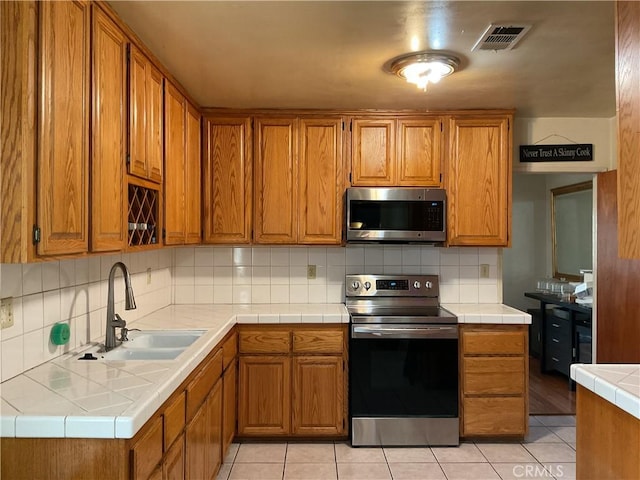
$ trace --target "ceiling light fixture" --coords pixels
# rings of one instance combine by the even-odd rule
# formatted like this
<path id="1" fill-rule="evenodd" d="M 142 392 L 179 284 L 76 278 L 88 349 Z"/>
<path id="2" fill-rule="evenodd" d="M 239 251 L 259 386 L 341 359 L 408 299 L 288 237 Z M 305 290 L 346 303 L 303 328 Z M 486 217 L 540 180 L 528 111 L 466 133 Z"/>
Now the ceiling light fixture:
<path id="1" fill-rule="evenodd" d="M 415 84 L 419 88 L 425 91 L 430 83 L 438 83 L 442 78 L 452 74 L 460 67 L 460 61 L 458 58 L 448 54 L 440 52 L 433 52 L 424 51 L 420 52 L 415 52 L 397 57 L 389 61 L 385 66 L 385 70 L 402 78 L 406 79 L 407 82 Z"/>

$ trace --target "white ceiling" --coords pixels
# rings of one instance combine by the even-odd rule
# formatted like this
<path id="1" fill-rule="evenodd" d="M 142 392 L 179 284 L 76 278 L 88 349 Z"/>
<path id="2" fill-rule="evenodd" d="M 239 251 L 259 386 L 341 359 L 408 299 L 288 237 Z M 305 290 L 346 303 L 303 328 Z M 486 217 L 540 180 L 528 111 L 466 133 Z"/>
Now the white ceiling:
<path id="1" fill-rule="evenodd" d="M 516 108 L 520 117 L 610 117 L 615 116 L 614 2 L 576 1 L 432 1 L 428 2 L 378 1 L 109 1 L 111 5 L 201 105 L 208 107 L 257 108 L 409 109 L 428 110 L 488 108 Z M 425 92 L 382 70 L 383 65 L 391 58 L 411 51 L 427 49 L 447 50 L 456 53 L 464 62 L 462 69 Z M 499 22 L 532 24 L 533 28 L 512 51 L 470 51 L 489 24 Z"/>

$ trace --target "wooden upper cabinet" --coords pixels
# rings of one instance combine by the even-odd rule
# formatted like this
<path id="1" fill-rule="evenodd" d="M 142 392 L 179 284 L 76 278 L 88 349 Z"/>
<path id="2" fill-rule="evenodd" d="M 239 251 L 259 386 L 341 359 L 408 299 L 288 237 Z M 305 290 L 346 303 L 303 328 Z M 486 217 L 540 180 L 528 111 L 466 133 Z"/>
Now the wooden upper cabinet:
<path id="1" fill-rule="evenodd" d="M 277 244 L 288 243 L 296 243 L 297 235 L 297 157 L 297 134 L 298 122 L 296 118 L 255 118 L 255 179 L 254 183 L 255 199 L 254 242 L 259 243 Z"/>
<path id="2" fill-rule="evenodd" d="M 398 134 L 397 178 L 395 184 L 402 186 L 428 186 L 439 187 L 441 183 L 442 139 L 442 120 L 438 118 L 425 118 L 423 119 L 399 119 L 397 128 Z"/>
<path id="3" fill-rule="evenodd" d="M 356 186 L 394 186 L 396 161 L 395 142 L 395 119 L 389 118 L 370 118 L 353 118 L 352 123 L 352 176 L 351 185 Z"/>
<path id="4" fill-rule="evenodd" d="M 133 175 L 159 183 L 162 179 L 163 149 L 163 77 L 161 73 L 136 46 L 130 44 L 129 67 L 129 173 Z"/>
<path id="5" fill-rule="evenodd" d="M 171 83 L 166 82 L 164 114 L 165 167 L 164 184 L 165 245 L 191 244 L 200 242 L 200 139 L 200 114 Z"/>
<path id="6" fill-rule="evenodd" d="M 450 140 L 447 177 L 448 221 L 448 241 L 449 245 L 509 246 L 511 222 L 511 136 L 510 128 L 511 115 L 453 117 L 450 121 Z"/>
<path id="7" fill-rule="evenodd" d="M 126 111 L 127 91 L 127 37 L 107 15 L 94 5 L 93 10 L 92 41 L 92 113 L 91 124 L 92 144 L 91 167 L 91 237 L 90 248 L 92 252 L 115 251 L 124 249 L 126 236 L 125 223 L 122 216 L 113 212 L 122 212 L 124 199 L 124 179 L 126 159 L 127 123 Z"/>
<path id="8" fill-rule="evenodd" d="M 186 99 L 173 85 L 167 82 L 164 108 L 165 116 L 164 122 L 165 132 L 165 187 L 164 191 L 165 237 L 165 244 L 170 245 L 184 244 L 186 223 L 185 218 L 185 180 L 186 166 L 185 157 L 186 135 Z"/>
<path id="9" fill-rule="evenodd" d="M 186 170 L 185 175 L 185 213 L 186 217 L 185 222 L 185 244 L 195 244 L 200 243 L 201 239 L 201 136 L 201 117 L 200 113 L 194 106 L 187 102 L 186 115 L 186 143 L 185 166 Z"/>
<path id="10" fill-rule="evenodd" d="M 252 180 L 251 122 L 249 117 L 226 118 L 210 117 L 205 119 L 204 127 L 203 182 L 203 203 L 204 243 L 247 243 L 251 242 Z"/>
<path id="11" fill-rule="evenodd" d="M 38 118 L 39 139 L 37 153 L 37 224 L 41 230 L 41 240 L 37 247 L 38 255 L 51 255 L 81 253 L 88 250 L 89 145 L 90 29 L 90 6 L 88 2 L 75 1 L 71 2 L 43 2 L 39 4 L 39 39 L 40 84 Z"/>
<path id="12" fill-rule="evenodd" d="M 298 243 L 307 244 L 341 244 L 342 200 L 344 189 L 342 148 L 342 118 L 324 119 L 304 119 L 300 120 L 299 187 L 298 228 Z"/>
<path id="13" fill-rule="evenodd" d="M 617 108 L 618 130 L 618 160 L 617 164 L 618 176 L 618 257 L 640 259 L 640 68 L 640 3 L 629 1 L 619 1 L 615 3 L 617 8 L 616 51 Z"/>

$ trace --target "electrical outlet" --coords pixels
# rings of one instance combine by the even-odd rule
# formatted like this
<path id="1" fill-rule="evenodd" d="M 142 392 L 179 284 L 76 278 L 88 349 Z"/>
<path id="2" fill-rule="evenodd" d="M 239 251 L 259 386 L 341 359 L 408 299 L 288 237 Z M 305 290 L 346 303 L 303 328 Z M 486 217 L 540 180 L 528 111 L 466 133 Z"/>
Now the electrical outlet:
<path id="1" fill-rule="evenodd" d="M 151 273 L 151 268 L 147 268 L 147 272 L 146 270 L 147 276 L 147 285 L 150 285 L 152 280 Z"/>
<path id="2" fill-rule="evenodd" d="M 11 327 L 14 325 L 13 309 L 12 302 L 12 297 L 8 297 L 0 300 L 0 329 L 3 329 Z"/>
<path id="3" fill-rule="evenodd" d="M 480 264 L 480 278 L 489 278 L 490 274 L 490 268 L 489 264 Z"/>
<path id="4" fill-rule="evenodd" d="M 307 270 L 307 279 L 316 279 L 316 265 L 308 265 Z"/>

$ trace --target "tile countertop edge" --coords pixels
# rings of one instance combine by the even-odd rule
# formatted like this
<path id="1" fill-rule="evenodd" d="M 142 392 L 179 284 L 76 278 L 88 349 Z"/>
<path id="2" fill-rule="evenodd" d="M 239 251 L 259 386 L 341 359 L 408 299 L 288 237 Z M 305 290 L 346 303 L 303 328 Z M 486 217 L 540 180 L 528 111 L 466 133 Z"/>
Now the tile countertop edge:
<path id="1" fill-rule="evenodd" d="M 640 420 L 640 364 L 572 364 L 570 368 L 570 375 L 577 383 L 636 418 Z M 639 388 L 622 388 L 623 384 L 636 386 Z"/>
<path id="2" fill-rule="evenodd" d="M 132 402 L 122 413 L 114 415 L 93 415 L 89 412 L 53 415 L 45 413 L 37 414 L 19 411 L 3 400 L 0 418 L 0 437 L 13 438 L 35 437 L 40 438 L 87 438 L 120 439 L 132 438 L 145 423 L 170 396 L 173 392 L 191 373 L 237 323 L 243 323 L 238 317 L 251 316 L 253 321 L 248 323 L 263 323 L 266 315 L 272 322 L 278 317 L 277 323 L 286 323 L 291 315 L 304 315 L 315 323 L 349 323 L 349 318 L 344 304 L 323 304 L 311 305 L 309 309 L 302 305 L 284 304 L 280 305 L 252 305 L 246 315 L 243 308 L 227 308 L 230 306 L 176 305 L 171 305 L 132 322 L 131 326 L 149 329 L 202 329 L 207 330 L 198 346 L 176 364 L 171 365 L 168 375 L 159 382 L 154 395 L 146 396 Z M 47 420 L 51 425 L 43 431 L 35 428 L 39 420 Z M 64 362 L 63 358 L 70 358 L 68 353 L 43 364 Z M 181 314 L 188 319 L 177 322 L 172 321 L 174 316 Z M 89 347 L 91 343 L 73 350 L 76 354 Z M 210 328 L 200 323 L 208 320 L 215 325 Z M 100 424 L 93 428 L 93 418 Z"/>
<path id="3" fill-rule="evenodd" d="M 450 304 L 446 303 L 441 306 L 458 317 L 458 324 L 497 324 L 526 325 L 531 324 L 532 319 L 530 314 L 521 311 L 507 305 L 497 303 L 493 304 Z"/>

